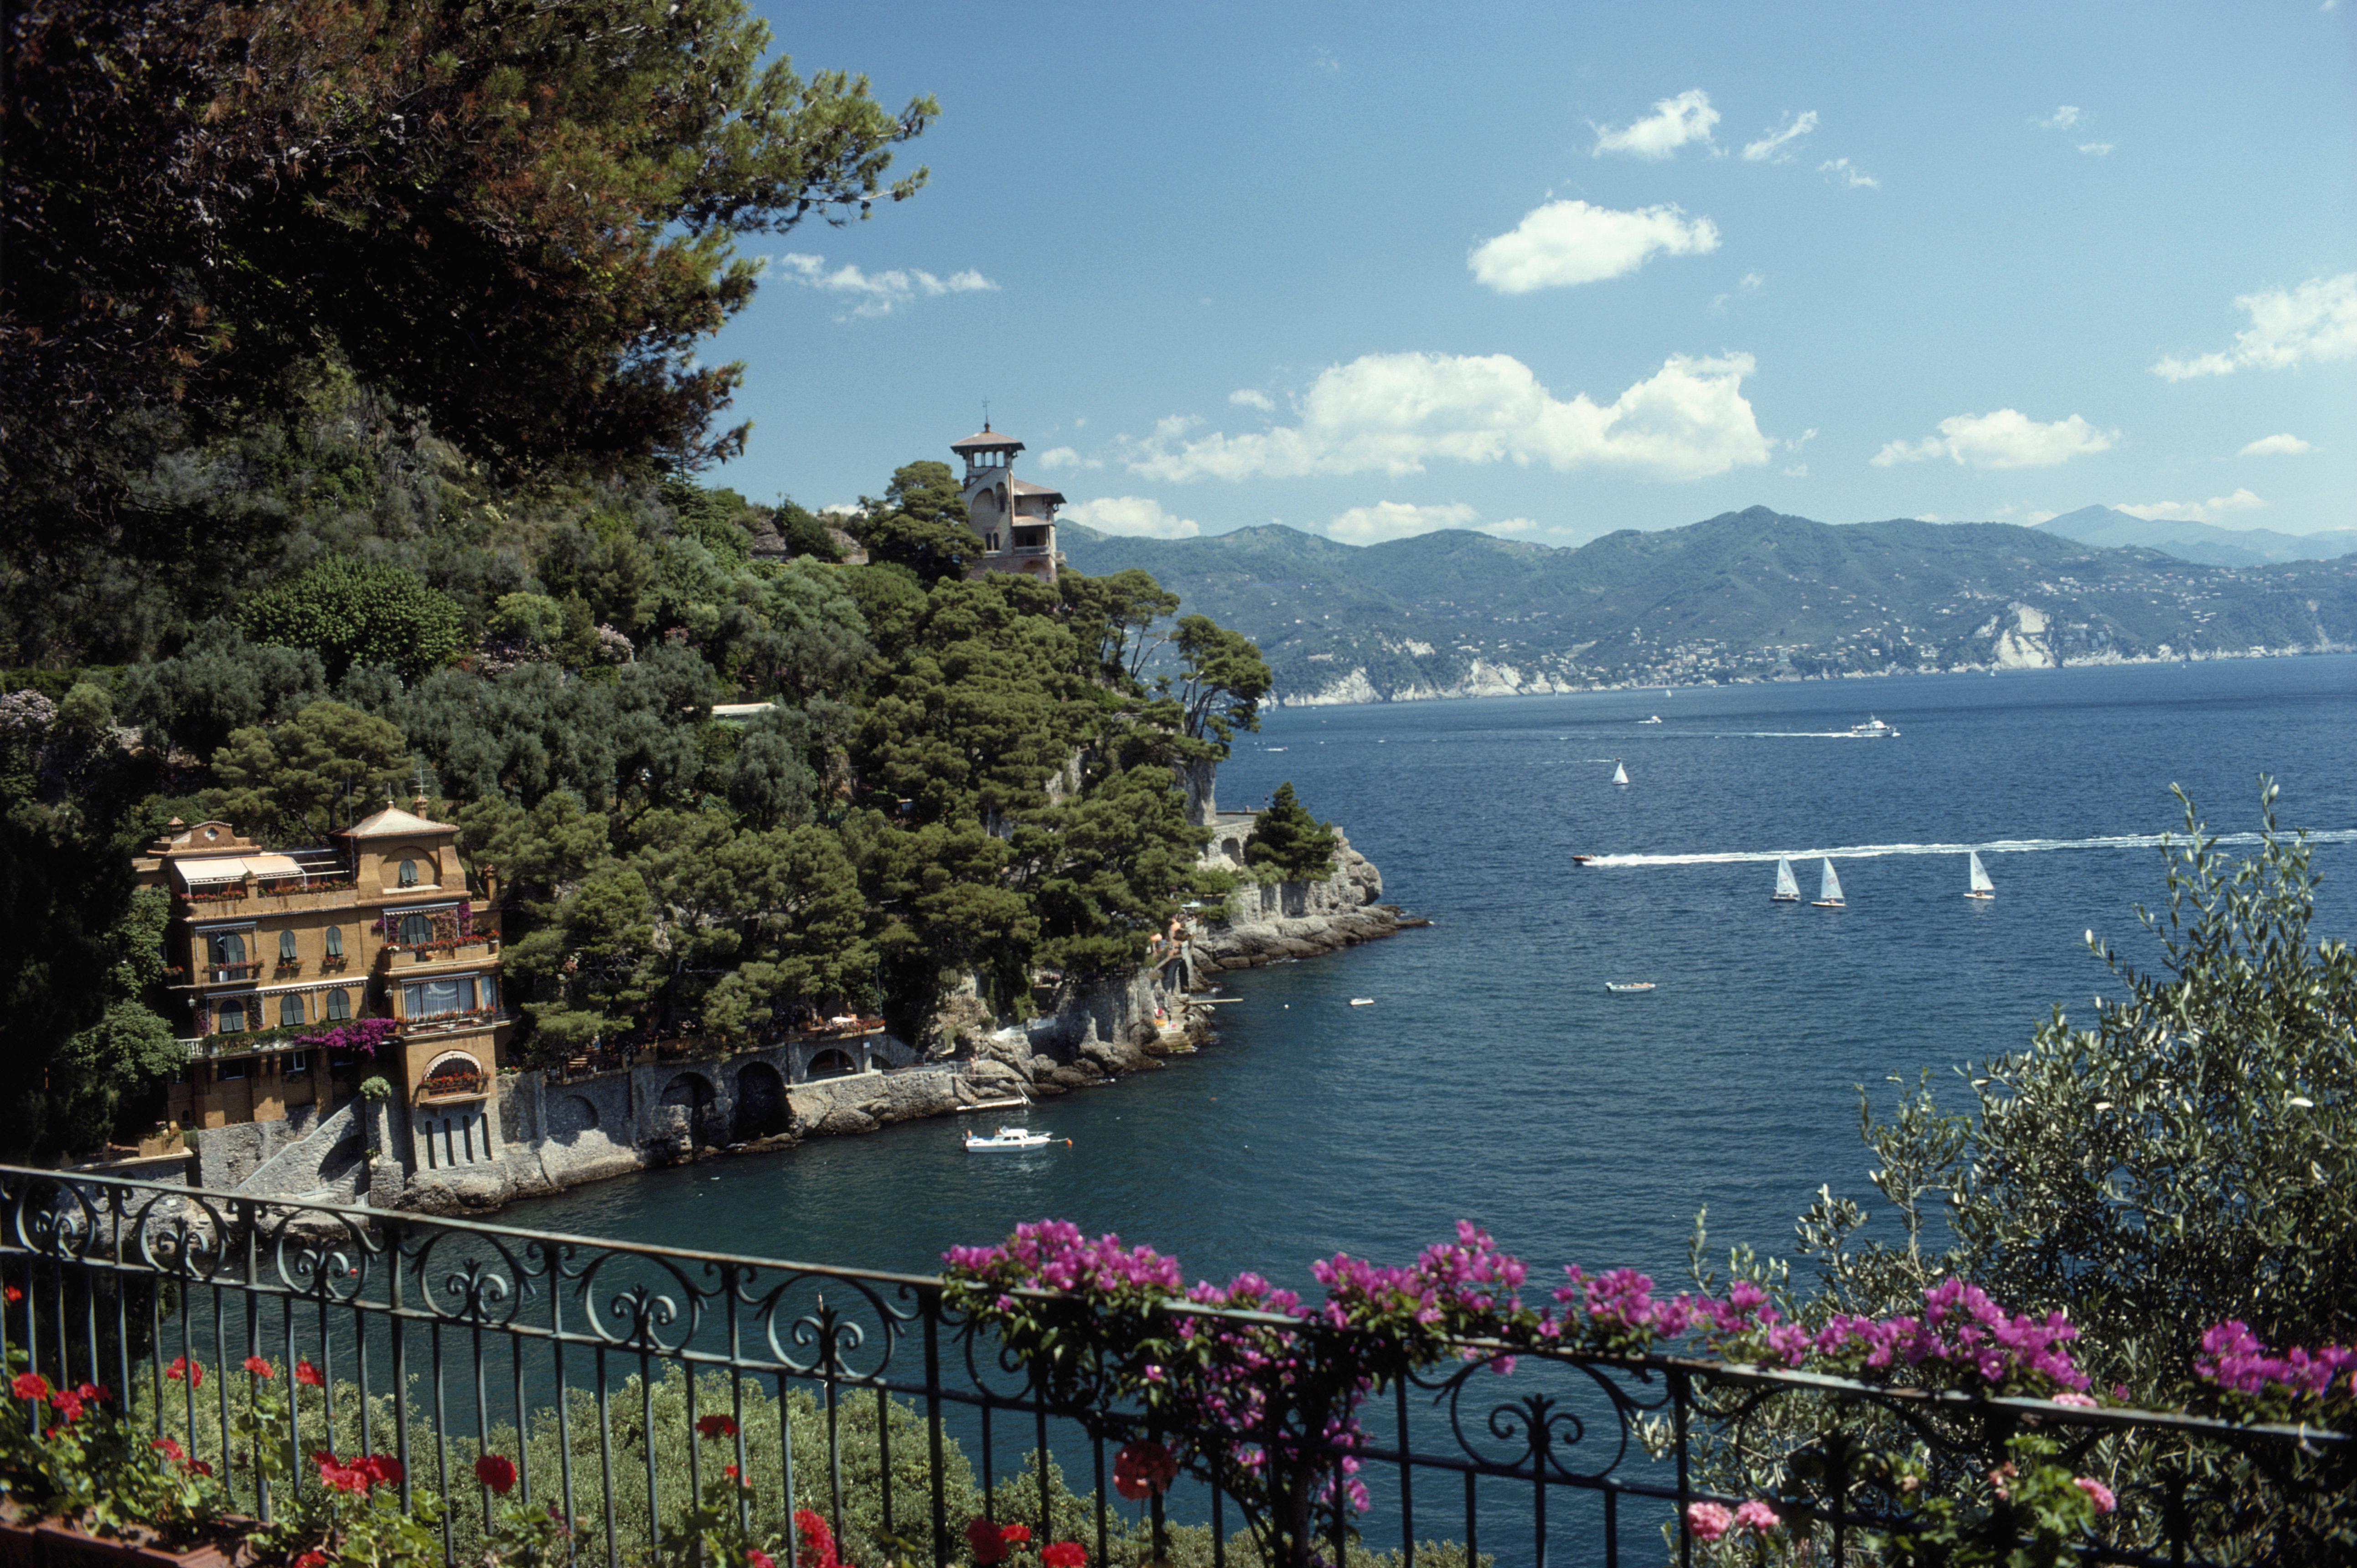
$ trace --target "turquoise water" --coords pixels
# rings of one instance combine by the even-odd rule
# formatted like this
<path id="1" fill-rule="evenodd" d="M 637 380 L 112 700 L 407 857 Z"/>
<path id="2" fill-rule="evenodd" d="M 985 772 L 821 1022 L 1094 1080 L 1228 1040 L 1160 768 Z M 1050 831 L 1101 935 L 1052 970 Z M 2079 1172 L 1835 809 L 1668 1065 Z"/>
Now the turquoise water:
<path id="1" fill-rule="evenodd" d="M 1045 1103 L 1032 1120 L 1073 1144 L 1024 1155 L 967 1156 L 950 1121 L 617 1180 L 511 1209 L 511 1224 L 882 1269 L 931 1270 L 948 1244 L 998 1238 L 1020 1219 L 1053 1215 L 1178 1252 L 1192 1275 L 1254 1268 L 1306 1285 L 1309 1259 L 1340 1249 L 1400 1260 L 1470 1216 L 1538 1267 L 1634 1264 L 1674 1277 L 1695 1211 L 1707 1204 L 1713 1238 L 1781 1251 L 1818 1185 L 1868 1197 L 1854 1087 L 1949 1068 L 2022 1042 L 2055 1003 L 2083 1013 L 2109 976 L 2081 943 L 2086 928 L 2143 953 L 2131 907 L 2162 894 L 2158 848 L 2069 845 L 2174 827 L 2173 782 L 2194 793 L 2214 830 L 2255 827 L 2258 773 L 2278 778 L 2286 826 L 2357 829 L 2357 660 L 2339 657 L 1279 711 L 1222 770 L 1222 804 L 1249 808 L 1286 779 L 1383 869 L 1388 896 L 1436 924 L 1335 956 L 1230 976 L 1218 1044 L 1160 1072 Z M 1837 855 L 1847 909 L 1770 905 L 1772 862 L 1571 865 L 1573 853 L 1664 856 L 2006 842 L 2019 847 L 1983 853 L 1999 897 L 1966 901 L 1962 853 Z M 2321 846 L 2324 933 L 2357 932 L 2357 843 Z M 1890 742 L 1842 736 L 1872 713 L 1903 732 Z M 1606 980 L 1654 980 L 1649 995 L 1609 996 Z M 1613 758 L 1626 758 L 1631 787 L 1609 785 Z"/>

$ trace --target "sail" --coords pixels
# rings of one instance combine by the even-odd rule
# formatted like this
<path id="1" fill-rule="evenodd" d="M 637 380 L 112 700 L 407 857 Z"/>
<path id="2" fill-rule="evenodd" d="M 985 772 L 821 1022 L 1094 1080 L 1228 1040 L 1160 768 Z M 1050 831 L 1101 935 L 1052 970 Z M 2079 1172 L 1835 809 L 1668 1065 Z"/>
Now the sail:
<path id="1" fill-rule="evenodd" d="M 1611 781 L 1617 785 L 1627 785 L 1630 781 L 1624 767 L 1617 758 L 1615 771 Z"/>
<path id="2" fill-rule="evenodd" d="M 1976 852 L 1968 852 L 1969 877 L 1969 890 L 1974 893 L 1994 893 L 1993 884 L 1979 859 Z"/>
<path id="3" fill-rule="evenodd" d="M 1820 896 L 1821 900 L 1828 902 L 1838 902 L 1844 899 L 1843 891 L 1830 859 L 1826 858 L 1823 863 Z"/>
<path id="4" fill-rule="evenodd" d="M 1779 899 L 1798 899 L 1800 887 L 1788 857 L 1780 857 L 1777 866 L 1776 876 L 1775 897 Z"/>

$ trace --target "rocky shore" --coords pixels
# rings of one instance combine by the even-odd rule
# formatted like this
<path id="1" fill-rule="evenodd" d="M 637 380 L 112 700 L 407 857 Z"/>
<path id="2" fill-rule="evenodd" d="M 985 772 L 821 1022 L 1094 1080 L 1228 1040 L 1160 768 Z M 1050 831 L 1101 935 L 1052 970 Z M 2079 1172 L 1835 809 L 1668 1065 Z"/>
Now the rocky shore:
<path id="1" fill-rule="evenodd" d="M 1205 921 L 1191 945 L 1194 972 L 1199 982 L 1225 972 L 1330 952 L 1427 922 L 1405 915 L 1398 905 L 1382 903 L 1383 879 L 1379 869 L 1340 836 L 1333 875 L 1321 882 L 1265 884 L 1242 889 L 1231 902 L 1229 914 Z"/>

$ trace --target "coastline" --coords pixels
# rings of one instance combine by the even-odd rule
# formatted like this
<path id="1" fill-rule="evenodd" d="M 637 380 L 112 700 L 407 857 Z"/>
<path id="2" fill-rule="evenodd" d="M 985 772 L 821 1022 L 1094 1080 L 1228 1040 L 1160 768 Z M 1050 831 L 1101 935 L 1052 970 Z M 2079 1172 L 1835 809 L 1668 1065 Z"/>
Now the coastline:
<path id="1" fill-rule="evenodd" d="M 786 1044 L 722 1055 L 641 1059 L 629 1066 L 570 1078 L 536 1069 L 503 1075 L 488 1087 L 489 1114 L 462 1122 L 387 1101 L 351 1101 L 327 1115 L 209 1130 L 180 1161 L 180 1181 L 254 1197 L 338 1202 L 402 1212 L 475 1216 L 594 1182 L 727 1155 L 780 1152 L 811 1138 L 860 1135 L 904 1121 L 970 1114 L 1113 1084 L 1193 1050 L 1212 1036 L 1211 1008 L 1195 1001 L 1222 972 L 1333 951 L 1425 923 L 1383 902 L 1381 871 L 1338 833 L 1335 870 L 1320 882 L 1246 883 L 1222 910 L 1200 912 L 1157 961 L 1127 975 L 1061 983 L 1038 1017 L 993 1029 L 972 995 L 952 997 L 940 1023 L 951 1052 L 931 1058 L 880 1030 L 858 1041 L 859 1071 L 811 1079 L 808 1045 Z M 1208 860 L 1240 864 L 1251 817 L 1215 817 Z"/>

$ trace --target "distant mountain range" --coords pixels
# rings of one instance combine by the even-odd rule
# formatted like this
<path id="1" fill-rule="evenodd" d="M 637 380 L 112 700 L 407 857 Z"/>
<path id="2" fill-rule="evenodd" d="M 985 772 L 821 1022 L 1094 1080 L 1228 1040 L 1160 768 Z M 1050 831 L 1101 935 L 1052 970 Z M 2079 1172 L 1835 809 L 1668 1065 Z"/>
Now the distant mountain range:
<path id="1" fill-rule="evenodd" d="M 2091 506 L 2035 524 L 2040 530 L 2093 545 L 2111 547 L 2132 546 L 2156 550 L 2192 562 L 2215 565 L 2242 566 L 2336 558 L 2357 553 L 2357 530 L 2337 530 L 2305 535 L 2290 535 L 2266 530 L 2231 530 L 2196 521 L 2145 520 L 2106 506 Z"/>
<path id="2" fill-rule="evenodd" d="M 1095 575 L 1141 566 L 1197 609 L 1254 638 L 1270 661 L 1282 703 L 1339 703 L 1644 685 L 2327 650 L 2357 646 L 2357 558 L 2257 567 L 2198 565 L 2148 549 L 2093 547 L 2050 529 L 1900 521 L 1835 527 L 1757 508 L 1673 530 L 1616 532 L 1571 550 L 1450 530 L 1361 548 L 1275 524 L 1179 542 L 1108 535 L 1071 523 L 1059 531 L 1071 566 Z"/>

